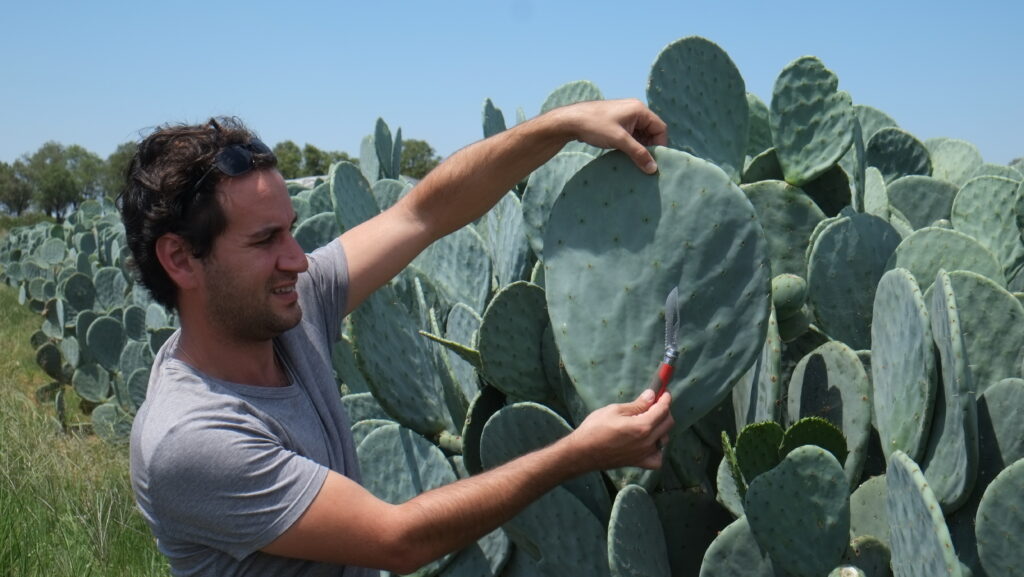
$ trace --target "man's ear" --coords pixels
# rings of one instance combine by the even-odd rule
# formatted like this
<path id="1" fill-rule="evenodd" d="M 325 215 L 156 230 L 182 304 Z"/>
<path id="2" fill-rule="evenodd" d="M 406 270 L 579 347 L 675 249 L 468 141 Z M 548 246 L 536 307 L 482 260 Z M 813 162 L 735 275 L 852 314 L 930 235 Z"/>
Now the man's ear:
<path id="1" fill-rule="evenodd" d="M 167 274 L 179 289 L 187 290 L 196 287 L 198 283 L 198 275 L 199 271 L 193 258 L 190 244 L 180 235 L 172 233 L 167 233 L 156 240 L 156 255 Z"/>

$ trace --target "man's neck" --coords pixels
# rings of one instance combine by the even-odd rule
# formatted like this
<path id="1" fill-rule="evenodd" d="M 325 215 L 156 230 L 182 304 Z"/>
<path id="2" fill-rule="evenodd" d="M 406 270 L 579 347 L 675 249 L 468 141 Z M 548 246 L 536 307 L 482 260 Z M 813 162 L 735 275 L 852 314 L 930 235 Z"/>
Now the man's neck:
<path id="1" fill-rule="evenodd" d="M 186 326 L 183 319 L 182 329 L 175 355 L 179 359 L 208 375 L 226 381 L 255 386 L 277 387 L 287 385 L 288 381 L 282 365 L 277 361 L 272 340 L 256 341 L 242 341 L 217 335 L 204 334 L 202 331 Z"/>

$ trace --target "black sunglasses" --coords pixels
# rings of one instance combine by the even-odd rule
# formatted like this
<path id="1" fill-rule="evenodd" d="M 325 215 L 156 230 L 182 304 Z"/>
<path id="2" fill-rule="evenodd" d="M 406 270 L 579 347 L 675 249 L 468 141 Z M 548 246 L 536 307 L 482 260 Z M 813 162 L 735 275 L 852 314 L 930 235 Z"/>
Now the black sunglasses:
<path id="1" fill-rule="evenodd" d="M 259 139 L 253 138 L 246 144 L 234 144 L 224 147 L 216 156 L 211 166 L 197 182 L 192 193 L 197 193 L 204 182 L 215 168 L 226 176 L 233 177 L 242 175 L 250 171 L 255 165 L 254 155 L 268 155 L 273 156 L 273 151 Z"/>

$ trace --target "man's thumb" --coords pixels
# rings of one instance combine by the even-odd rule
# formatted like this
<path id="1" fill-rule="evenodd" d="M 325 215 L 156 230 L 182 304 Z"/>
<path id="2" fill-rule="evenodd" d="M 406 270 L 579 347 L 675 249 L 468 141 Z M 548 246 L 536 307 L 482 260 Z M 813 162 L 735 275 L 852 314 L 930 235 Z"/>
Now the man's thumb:
<path id="1" fill-rule="evenodd" d="M 647 411 L 655 402 L 656 398 L 655 390 L 649 389 L 645 389 L 640 395 L 632 404 L 637 410 L 637 414 Z"/>

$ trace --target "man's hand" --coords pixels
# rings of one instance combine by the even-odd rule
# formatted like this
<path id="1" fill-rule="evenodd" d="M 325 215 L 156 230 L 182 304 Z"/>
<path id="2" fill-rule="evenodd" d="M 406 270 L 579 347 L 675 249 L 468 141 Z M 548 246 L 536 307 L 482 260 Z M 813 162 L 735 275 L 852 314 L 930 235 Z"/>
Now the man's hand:
<path id="1" fill-rule="evenodd" d="M 637 99 L 618 100 L 584 102 L 553 110 L 549 114 L 561 116 L 566 128 L 573 138 L 601 148 L 616 148 L 626 153 L 640 169 L 649 174 L 656 172 L 657 166 L 646 146 L 667 145 L 667 125 Z"/>
<path id="2" fill-rule="evenodd" d="M 652 469 L 661 468 L 663 459 L 662 448 L 667 444 L 668 434 L 674 422 L 669 410 L 671 396 L 667 391 L 656 403 L 654 392 L 648 390 L 632 403 L 609 405 L 590 414 L 569 437 L 574 446 L 574 450 L 587 470 L 603 470 L 629 466 L 636 466 Z"/>

